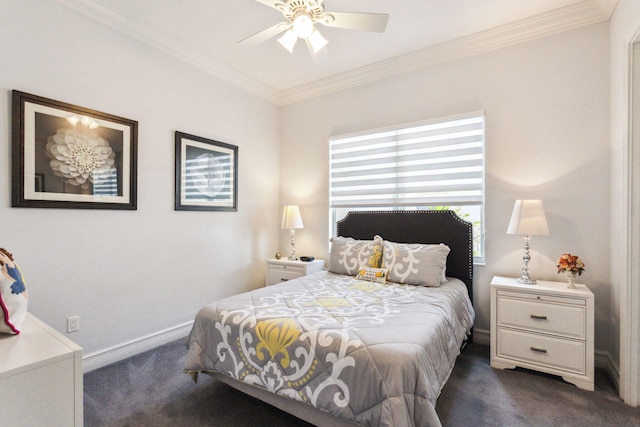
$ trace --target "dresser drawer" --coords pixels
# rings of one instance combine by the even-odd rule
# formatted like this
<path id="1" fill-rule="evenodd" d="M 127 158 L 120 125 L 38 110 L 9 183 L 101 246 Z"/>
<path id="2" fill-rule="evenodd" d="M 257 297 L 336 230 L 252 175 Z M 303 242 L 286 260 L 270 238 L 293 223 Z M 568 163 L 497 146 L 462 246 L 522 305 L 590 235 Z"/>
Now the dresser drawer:
<path id="1" fill-rule="evenodd" d="M 586 329 L 586 314 L 584 306 L 574 305 L 565 305 L 504 297 L 498 296 L 497 301 L 497 326 L 504 326 L 581 339 L 585 339 Z"/>
<path id="2" fill-rule="evenodd" d="M 586 355 L 585 342 L 562 339 L 507 329 L 497 328 L 497 356 L 532 363 L 582 374 L 586 374 Z"/>

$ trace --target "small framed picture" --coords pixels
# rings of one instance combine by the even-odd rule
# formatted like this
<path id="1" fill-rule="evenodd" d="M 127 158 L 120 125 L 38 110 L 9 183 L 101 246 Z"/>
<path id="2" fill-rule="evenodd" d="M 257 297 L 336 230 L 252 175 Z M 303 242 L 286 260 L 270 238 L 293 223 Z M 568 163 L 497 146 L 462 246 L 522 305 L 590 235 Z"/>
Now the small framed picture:
<path id="1" fill-rule="evenodd" d="M 14 90 L 12 94 L 12 207 L 53 208 L 125 209 L 133 210 L 137 209 L 137 122 L 132 120 Z"/>
<path id="2" fill-rule="evenodd" d="M 238 150 L 237 146 L 176 131 L 175 136 L 175 210 L 184 210 L 217 211 L 237 211 L 238 177 Z"/>

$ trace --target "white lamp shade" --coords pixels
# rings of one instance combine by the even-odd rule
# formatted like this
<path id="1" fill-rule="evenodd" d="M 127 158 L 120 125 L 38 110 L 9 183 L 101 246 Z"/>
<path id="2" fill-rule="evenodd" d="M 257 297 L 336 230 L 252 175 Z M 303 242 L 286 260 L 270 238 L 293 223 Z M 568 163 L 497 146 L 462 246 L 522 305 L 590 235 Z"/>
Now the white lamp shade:
<path id="1" fill-rule="evenodd" d="M 282 219 L 281 229 L 300 229 L 304 228 L 300 213 L 299 207 L 296 205 L 289 205 L 284 207 Z"/>
<path id="2" fill-rule="evenodd" d="M 298 39 L 296 35 L 294 34 L 293 30 L 289 29 L 278 39 L 278 42 L 284 47 L 291 53 L 292 53 Z"/>
<path id="3" fill-rule="evenodd" d="M 311 49 L 314 55 L 329 43 L 320 33 L 316 28 L 313 31 L 307 39 L 307 42 L 311 45 Z"/>
<path id="4" fill-rule="evenodd" d="M 525 235 L 549 235 L 549 231 L 544 210 L 543 205 L 541 200 L 516 200 L 509 225 L 507 232 L 508 234 Z"/>

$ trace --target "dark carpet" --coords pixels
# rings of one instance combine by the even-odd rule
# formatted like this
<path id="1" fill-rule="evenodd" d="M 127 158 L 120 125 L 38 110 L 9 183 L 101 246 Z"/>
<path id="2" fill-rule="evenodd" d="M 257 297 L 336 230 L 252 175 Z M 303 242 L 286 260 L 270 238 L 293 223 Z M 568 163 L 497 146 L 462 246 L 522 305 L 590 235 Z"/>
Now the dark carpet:
<path id="1" fill-rule="evenodd" d="M 197 384 L 181 371 L 187 350 L 180 340 L 84 375 L 84 414 L 85 426 L 144 427 L 181 426 L 262 426 L 267 427 L 310 426 L 304 422 L 242 393 L 205 375 L 201 375 Z M 596 369 L 596 392 L 582 390 L 556 377 L 525 370 L 494 370 L 489 365 L 489 347 L 471 343 L 460 356 L 453 371 L 438 400 L 436 409 L 444 426 L 640 426 L 640 408 L 632 408 L 624 404 L 617 395 L 613 385 L 604 372 Z"/>

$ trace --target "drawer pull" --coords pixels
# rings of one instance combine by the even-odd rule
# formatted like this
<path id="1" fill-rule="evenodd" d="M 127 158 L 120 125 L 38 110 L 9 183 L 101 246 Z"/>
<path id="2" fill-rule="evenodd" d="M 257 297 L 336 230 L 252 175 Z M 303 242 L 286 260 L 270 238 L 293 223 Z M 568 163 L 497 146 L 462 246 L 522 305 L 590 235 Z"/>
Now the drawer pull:
<path id="1" fill-rule="evenodd" d="M 534 347 L 530 347 L 530 350 L 534 352 L 546 354 L 548 350 L 539 348 Z"/>
<path id="2" fill-rule="evenodd" d="M 290 280 L 287 278 L 281 278 L 280 280 L 283 282 Z"/>
<path id="3" fill-rule="evenodd" d="M 531 319 L 542 320 L 547 320 L 547 316 L 543 316 L 531 314 L 530 317 Z"/>

